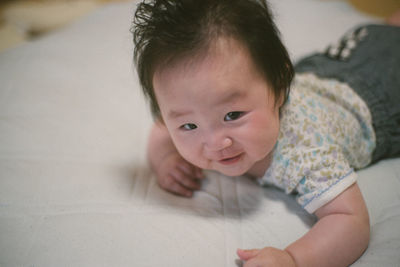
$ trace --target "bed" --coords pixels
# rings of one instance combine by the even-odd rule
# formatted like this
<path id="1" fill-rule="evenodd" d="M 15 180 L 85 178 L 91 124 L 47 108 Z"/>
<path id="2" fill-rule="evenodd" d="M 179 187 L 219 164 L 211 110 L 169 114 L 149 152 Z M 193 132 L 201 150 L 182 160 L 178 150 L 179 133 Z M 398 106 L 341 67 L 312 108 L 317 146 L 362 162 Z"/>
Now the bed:
<path id="1" fill-rule="evenodd" d="M 152 121 L 150 113 L 141 92 L 132 62 L 133 45 L 130 30 L 135 3 L 124 2 L 106 5 L 64 29 L 0 54 L 0 266 L 240 266 L 236 254 L 236 248 L 258 248 L 268 246 L 283 248 L 306 232 L 315 223 L 315 217 L 306 213 L 295 201 L 294 197 L 272 187 L 262 188 L 246 177 L 226 177 L 209 171 L 202 188 L 190 199 L 174 196 L 160 189 L 147 165 L 145 152 L 147 137 Z M 379 19 L 358 12 L 344 1 L 290 0 L 272 0 L 271 5 L 284 40 L 294 61 L 333 42 L 350 28 L 360 23 L 374 22 L 381 23 Z M 371 240 L 368 250 L 353 266 L 400 266 L 400 159 L 387 159 L 359 172 L 359 184 L 369 209 L 371 222 Z"/>

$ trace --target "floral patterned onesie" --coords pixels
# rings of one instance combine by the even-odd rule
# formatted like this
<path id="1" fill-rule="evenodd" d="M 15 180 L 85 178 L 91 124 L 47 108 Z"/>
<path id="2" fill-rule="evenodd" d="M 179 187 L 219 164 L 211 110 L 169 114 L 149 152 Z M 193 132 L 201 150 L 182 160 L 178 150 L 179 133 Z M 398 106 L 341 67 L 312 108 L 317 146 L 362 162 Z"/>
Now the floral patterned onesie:
<path id="1" fill-rule="evenodd" d="M 310 213 L 314 212 L 320 207 L 332 200 L 356 181 L 356 174 L 353 169 L 363 168 L 370 163 L 375 146 L 375 135 L 372 124 L 370 111 L 364 102 L 347 84 L 331 79 L 321 79 L 310 73 L 296 75 L 287 103 L 281 108 L 280 121 L 280 131 L 278 139 L 270 166 L 264 175 L 258 180 L 261 185 L 274 185 L 283 189 L 288 193 L 297 193 L 297 202 Z"/>

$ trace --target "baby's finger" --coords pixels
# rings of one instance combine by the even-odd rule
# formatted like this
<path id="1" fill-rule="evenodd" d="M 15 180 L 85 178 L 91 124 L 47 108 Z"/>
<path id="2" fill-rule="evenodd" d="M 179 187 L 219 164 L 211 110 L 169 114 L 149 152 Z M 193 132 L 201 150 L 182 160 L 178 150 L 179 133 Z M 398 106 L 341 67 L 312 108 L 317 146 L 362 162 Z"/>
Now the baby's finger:
<path id="1" fill-rule="evenodd" d="M 237 254 L 241 260 L 246 261 L 247 261 L 252 258 L 253 258 L 259 254 L 260 250 L 258 249 L 246 250 L 238 249 L 237 252 Z"/>
<path id="2" fill-rule="evenodd" d="M 181 163 L 177 166 L 182 172 L 183 172 L 187 175 L 190 176 L 194 176 L 194 172 L 193 169 L 189 163 L 183 162 Z"/>
<path id="3" fill-rule="evenodd" d="M 171 175 L 175 178 L 175 180 L 183 186 L 189 189 L 194 190 L 199 190 L 201 187 L 200 183 L 197 181 L 193 179 L 193 176 L 189 176 L 184 173 L 178 169 L 174 169 L 176 170 L 171 171 Z"/>
<path id="4" fill-rule="evenodd" d="M 192 197 L 193 193 L 193 192 L 180 184 L 181 183 L 176 182 L 170 187 L 170 191 L 173 193 L 187 197 Z"/>
<path id="5" fill-rule="evenodd" d="M 202 169 L 197 167 L 193 167 L 195 168 L 196 177 L 200 179 L 204 179 L 205 177 Z"/>
<path id="6" fill-rule="evenodd" d="M 193 193 L 193 192 L 177 182 L 173 176 L 169 175 L 163 182 L 160 182 L 160 186 L 166 190 L 170 192 L 175 194 L 180 195 L 187 197 L 191 197 Z"/>
<path id="7" fill-rule="evenodd" d="M 177 167 L 180 169 L 187 175 L 196 179 L 201 179 L 203 178 L 203 174 L 201 169 L 186 162 L 181 164 Z"/>

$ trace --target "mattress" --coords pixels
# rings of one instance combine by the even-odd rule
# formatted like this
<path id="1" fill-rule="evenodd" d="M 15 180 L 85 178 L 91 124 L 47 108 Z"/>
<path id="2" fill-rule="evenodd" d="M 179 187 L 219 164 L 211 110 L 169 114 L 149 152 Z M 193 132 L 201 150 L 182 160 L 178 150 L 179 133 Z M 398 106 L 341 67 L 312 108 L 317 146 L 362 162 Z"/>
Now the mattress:
<path id="1" fill-rule="evenodd" d="M 130 30 L 135 3 L 125 2 L 106 5 L 64 29 L 0 54 L 0 266 L 238 266 L 236 248 L 258 248 L 269 246 L 283 248 L 304 234 L 316 221 L 314 216 L 306 213 L 295 201 L 294 197 L 272 187 L 260 187 L 253 181 L 245 177 L 228 177 L 209 171 L 201 189 L 190 199 L 178 197 L 160 189 L 147 165 L 145 154 L 147 138 L 152 121 L 148 107 L 142 95 L 132 61 L 133 45 Z M 285 43 L 294 61 L 305 55 L 320 50 L 338 38 L 350 28 L 361 23 L 380 22 L 375 18 L 359 13 L 345 2 L 308 0 L 272 0 L 271 6 Z M 400 266 L 400 159 L 388 159 L 360 171 L 358 181 L 370 212 L 371 224 L 371 241 L 368 249 L 353 266 Z"/>

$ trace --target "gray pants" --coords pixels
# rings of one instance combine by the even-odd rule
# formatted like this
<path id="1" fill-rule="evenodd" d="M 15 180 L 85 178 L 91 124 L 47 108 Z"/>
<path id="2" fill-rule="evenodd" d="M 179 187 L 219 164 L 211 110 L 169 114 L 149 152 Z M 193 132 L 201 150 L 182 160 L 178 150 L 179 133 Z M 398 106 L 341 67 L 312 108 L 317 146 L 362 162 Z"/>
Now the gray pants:
<path id="1" fill-rule="evenodd" d="M 377 145 L 373 155 L 372 163 L 384 158 L 400 156 L 400 27 L 384 25 L 366 25 L 358 28 L 348 33 L 335 45 L 328 47 L 325 53 L 314 54 L 299 61 L 295 67 L 296 72 L 312 72 L 322 78 L 333 78 L 346 83 L 365 101 L 369 108 L 372 115 L 373 124 L 377 139 Z"/>

